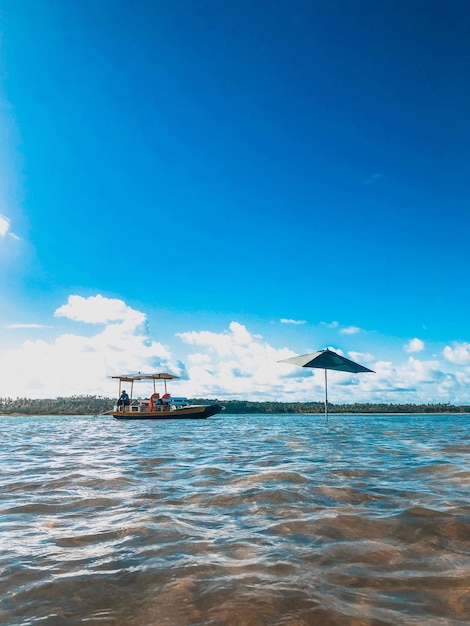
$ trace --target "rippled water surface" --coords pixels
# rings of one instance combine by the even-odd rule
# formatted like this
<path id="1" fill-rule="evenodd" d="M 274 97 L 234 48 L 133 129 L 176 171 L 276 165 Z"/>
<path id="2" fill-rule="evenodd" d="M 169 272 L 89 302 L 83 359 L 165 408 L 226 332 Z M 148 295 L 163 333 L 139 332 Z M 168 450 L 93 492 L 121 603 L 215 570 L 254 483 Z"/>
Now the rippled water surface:
<path id="1" fill-rule="evenodd" d="M 470 613 L 470 416 L 331 416 L 327 426 L 321 416 L 219 416 L 203 421 L 123 422 L 107 417 L 0 417 L 0 623 L 11 625 L 209 625 L 258 626 L 426 624 L 468 625 Z"/>

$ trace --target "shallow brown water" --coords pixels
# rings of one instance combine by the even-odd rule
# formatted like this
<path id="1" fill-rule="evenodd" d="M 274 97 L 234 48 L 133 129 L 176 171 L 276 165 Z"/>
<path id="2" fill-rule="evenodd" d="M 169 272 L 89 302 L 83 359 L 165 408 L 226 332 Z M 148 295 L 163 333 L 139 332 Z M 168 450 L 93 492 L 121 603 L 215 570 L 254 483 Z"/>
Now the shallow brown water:
<path id="1" fill-rule="evenodd" d="M 321 416 L 219 416 L 202 422 L 125 423 L 107 418 L 75 417 L 0 418 L 1 449 L 0 454 L 0 623 L 7 625 L 116 625 L 227 626 L 378 625 L 415 624 L 456 626 L 470 623 L 470 416 L 331 416 L 327 426 Z"/>

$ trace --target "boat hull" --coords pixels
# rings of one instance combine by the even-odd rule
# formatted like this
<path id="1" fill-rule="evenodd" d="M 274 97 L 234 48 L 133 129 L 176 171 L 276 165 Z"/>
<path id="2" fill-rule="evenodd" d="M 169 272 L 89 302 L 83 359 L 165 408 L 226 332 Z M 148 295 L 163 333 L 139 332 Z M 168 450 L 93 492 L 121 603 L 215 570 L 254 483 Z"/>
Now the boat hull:
<path id="1" fill-rule="evenodd" d="M 224 407 L 217 404 L 211 405 L 199 405 L 189 406 L 167 410 L 139 412 L 137 411 L 111 411 L 108 413 L 116 419 L 127 420 L 164 420 L 187 419 L 205 419 L 221 412 Z"/>

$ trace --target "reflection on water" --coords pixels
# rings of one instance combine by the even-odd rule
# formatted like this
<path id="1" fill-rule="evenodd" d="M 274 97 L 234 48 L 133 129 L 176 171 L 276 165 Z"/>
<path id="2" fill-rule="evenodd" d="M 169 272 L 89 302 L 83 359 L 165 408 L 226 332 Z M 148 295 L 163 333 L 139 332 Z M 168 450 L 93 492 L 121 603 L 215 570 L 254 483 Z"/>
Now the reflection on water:
<path id="1" fill-rule="evenodd" d="M 470 445 L 468 441 L 469 416 L 331 416 L 327 426 L 320 416 L 222 416 L 199 422 L 122 422 L 106 417 L 73 417 L 0 418 L 0 538 L 0 624 L 17 625 L 207 625 L 260 626 L 425 624 L 430 625 L 467 625 L 470 612 Z"/>

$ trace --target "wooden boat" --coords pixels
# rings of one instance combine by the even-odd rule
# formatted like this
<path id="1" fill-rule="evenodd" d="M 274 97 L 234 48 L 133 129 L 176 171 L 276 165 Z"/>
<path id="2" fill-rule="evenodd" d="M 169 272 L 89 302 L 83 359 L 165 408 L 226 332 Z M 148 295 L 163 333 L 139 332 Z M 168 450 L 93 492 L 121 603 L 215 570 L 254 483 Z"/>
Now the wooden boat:
<path id="1" fill-rule="evenodd" d="M 130 383 L 129 403 L 123 404 L 118 403 L 108 414 L 117 419 L 135 420 L 150 419 L 205 419 L 222 411 L 224 407 L 216 403 L 209 405 L 190 405 L 186 398 L 172 396 L 167 391 L 167 381 L 175 379 L 180 377 L 167 373 L 156 373 L 154 374 L 146 374 L 111 376 L 111 378 L 119 380 L 119 399 L 124 391 L 123 383 Z M 147 398 L 138 397 L 133 398 L 134 386 L 135 381 L 151 381 L 153 385 L 153 393 Z M 156 389 L 156 380 L 163 380 L 165 392 L 161 395 Z"/>

